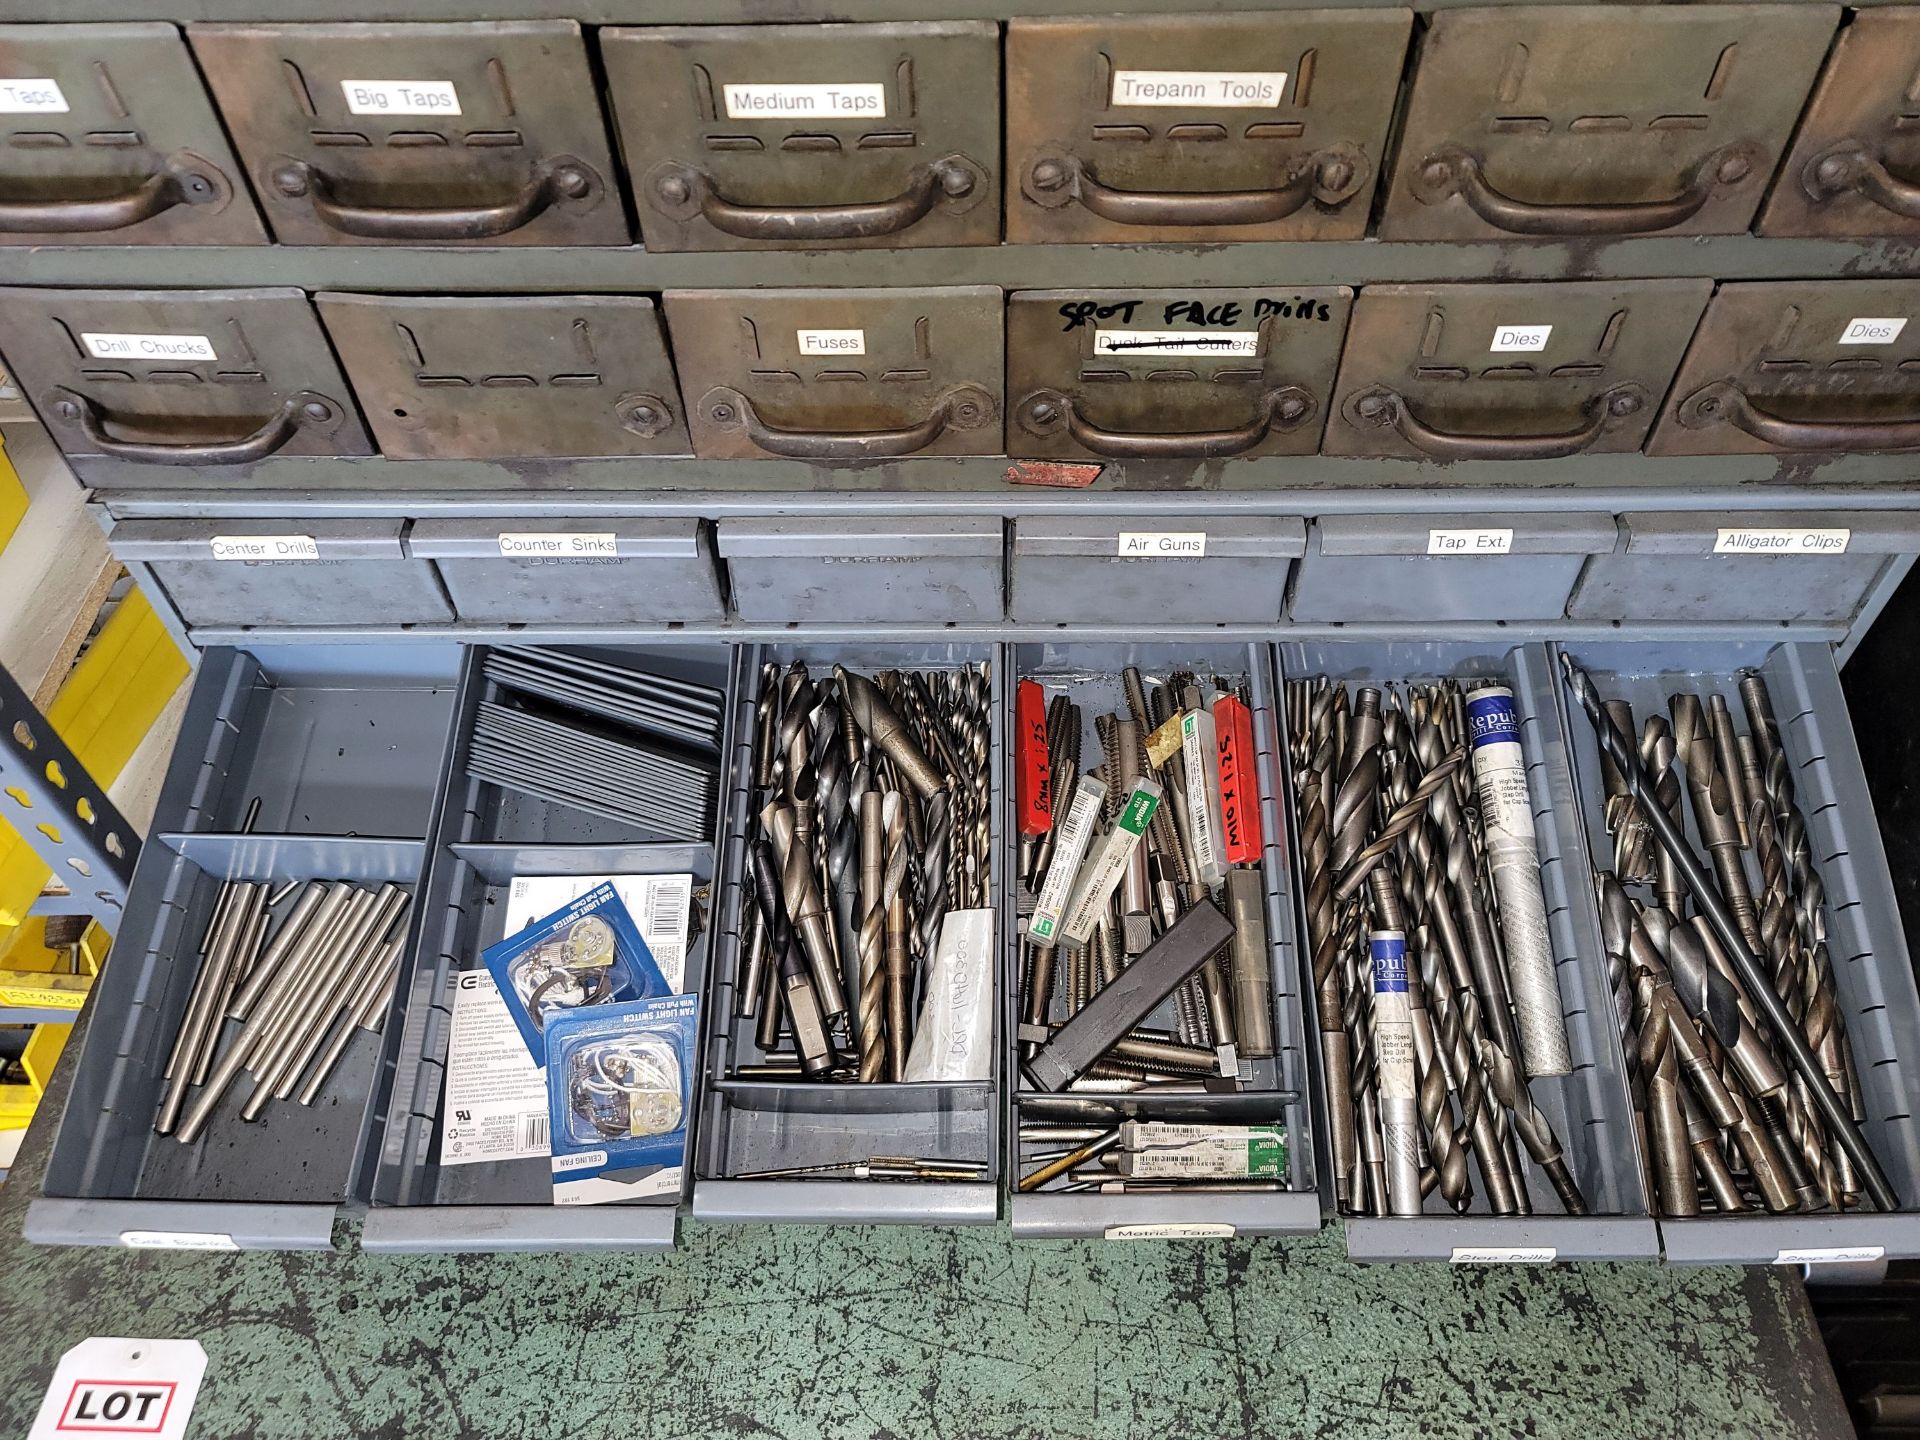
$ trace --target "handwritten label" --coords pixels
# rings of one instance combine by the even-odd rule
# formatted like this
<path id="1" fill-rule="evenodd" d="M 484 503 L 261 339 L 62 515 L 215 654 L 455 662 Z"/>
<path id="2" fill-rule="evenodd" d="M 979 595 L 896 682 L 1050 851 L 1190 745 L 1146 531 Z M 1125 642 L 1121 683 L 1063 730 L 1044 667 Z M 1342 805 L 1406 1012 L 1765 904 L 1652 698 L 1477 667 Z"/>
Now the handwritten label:
<path id="1" fill-rule="evenodd" d="M 0 79 L 0 114 L 45 113 L 67 113 L 70 108 L 57 81 L 51 78 Z"/>
<path id="2" fill-rule="evenodd" d="M 618 557 L 616 536 L 610 532 L 500 532 L 497 537 L 499 552 L 503 556 L 519 558 Z"/>
<path id="3" fill-rule="evenodd" d="M 1204 557 L 1206 549 L 1206 532 L 1119 532 L 1117 543 L 1117 555 L 1122 558 L 1179 557 L 1186 558 Z"/>
<path id="4" fill-rule="evenodd" d="M 801 355 L 818 356 L 865 355 L 864 329 L 816 330 L 803 329 L 796 332 L 799 351 Z"/>
<path id="5" fill-rule="evenodd" d="M 1557 1258 L 1557 1249 L 1553 1247 L 1456 1247 L 1451 1250 L 1451 1264 L 1541 1264 L 1554 1262 Z"/>
<path id="6" fill-rule="evenodd" d="M 1231 328 L 1250 318 L 1256 323 L 1270 319 L 1321 322 L 1332 321 L 1331 305 L 1323 300 L 1294 295 L 1256 297 L 1250 308 L 1241 301 L 1183 299 L 1158 303 L 1158 317 L 1160 325 L 1182 324 L 1199 327 Z M 1067 332 L 1110 319 L 1123 327 L 1134 325 L 1137 317 L 1144 325 L 1153 323 L 1154 309 L 1144 298 L 1086 299 L 1064 302 L 1057 308 Z"/>
<path id="7" fill-rule="evenodd" d="M 341 80 L 341 85 L 349 113 L 355 115 L 461 115 L 462 111 L 455 85 L 449 81 L 389 81 Z"/>
<path id="8" fill-rule="evenodd" d="M 1431 556 L 1502 555 L 1511 554 L 1515 532 L 1510 528 L 1466 529 L 1446 529 L 1436 528 L 1429 531 L 1426 553 Z"/>
<path id="9" fill-rule="evenodd" d="M 1872 318 L 1863 317 L 1850 320 L 1837 343 L 1842 346 L 1891 344 L 1898 338 L 1907 322 L 1905 318 Z"/>
<path id="10" fill-rule="evenodd" d="M 885 86 L 881 84 L 725 84 L 723 90 L 727 118 L 857 117 L 862 118 L 884 118 L 886 114 Z"/>
<path id="11" fill-rule="evenodd" d="M 1849 1247 L 1817 1247 L 1779 1250 L 1773 1263 L 1802 1265 L 1844 1263 L 1875 1263 L 1885 1258 L 1885 1247 L 1880 1245 L 1868 1245 Z"/>
<path id="12" fill-rule="evenodd" d="M 63 1353 L 28 1435 L 28 1440 L 68 1440 L 75 1435 L 141 1437 L 145 1440 L 183 1440 L 208 1361 L 202 1345 L 194 1340 L 89 1337 Z"/>
<path id="13" fill-rule="evenodd" d="M 1208 333 L 1130 330 L 1100 330 L 1095 333 L 1094 354 L 1101 355 L 1177 356 L 1198 353 L 1253 357 L 1259 354 L 1259 333 L 1255 331 Z"/>
<path id="14" fill-rule="evenodd" d="M 1104 1238 L 1110 1240 L 1155 1240 L 1232 1238 L 1237 1232 L 1235 1224 L 1221 1222 L 1165 1222 L 1161 1223 L 1127 1223 L 1111 1225 L 1104 1230 Z"/>
<path id="15" fill-rule="evenodd" d="M 28 1007 L 44 1010 L 80 1011 L 88 995 L 86 990 L 39 989 L 21 986 L 0 986 L 0 1006 L 15 1007 Z"/>
<path id="16" fill-rule="evenodd" d="M 1112 105 L 1144 107 L 1276 108 L 1279 104 L 1288 78 L 1287 72 L 1247 72 L 1120 70 L 1114 73 L 1111 95 Z"/>
<path id="17" fill-rule="evenodd" d="M 1844 554 L 1850 546 L 1850 528 L 1722 527 L 1717 530 L 1713 553 L 1718 554 L 1777 555 Z"/>
<path id="18" fill-rule="evenodd" d="M 1490 353 L 1539 352 L 1546 348 L 1553 329 L 1552 325 L 1525 326 L 1519 325 L 1502 325 L 1497 327 L 1490 348 Z"/>
<path id="19" fill-rule="evenodd" d="M 218 357 L 209 337 L 197 335 L 120 334 L 83 332 L 80 339 L 93 358 L 114 359 L 216 361 Z"/>
<path id="20" fill-rule="evenodd" d="M 222 1251 L 233 1251 L 239 1248 L 232 1235 L 219 1232 L 187 1232 L 131 1230 L 121 1232 L 120 1243 L 129 1248 L 180 1249 Z"/>
<path id="21" fill-rule="evenodd" d="M 316 540 L 310 535 L 260 535 L 256 536 L 213 536 L 209 542 L 212 558 L 221 561 L 314 561 L 320 558 Z"/>

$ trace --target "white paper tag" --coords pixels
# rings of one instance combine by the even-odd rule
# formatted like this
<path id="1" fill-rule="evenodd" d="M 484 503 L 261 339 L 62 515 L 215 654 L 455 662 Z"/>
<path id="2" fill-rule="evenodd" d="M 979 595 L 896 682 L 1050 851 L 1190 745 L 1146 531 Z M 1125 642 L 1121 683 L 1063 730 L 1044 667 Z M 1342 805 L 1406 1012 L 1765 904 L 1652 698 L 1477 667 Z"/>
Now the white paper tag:
<path id="1" fill-rule="evenodd" d="M 180 1249 L 230 1251 L 239 1249 L 232 1235 L 219 1232 L 200 1232 L 129 1230 L 121 1232 L 120 1243 L 129 1248 Z"/>
<path id="2" fill-rule="evenodd" d="M 1464 529 L 1436 529 L 1429 530 L 1426 554 L 1431 556 L 1507 555 L 1513 550 L 1514 532 L 1511 528 Z"/>
<path id="3" fill-rule="evenodd" d="M 1525 326 L 1521 325 L 1501 325 L 1496 328 L 1490 347 L 1490 353 L 1539 352 L 1546 348 L 1553 329 L 1552 325 Z"/>
<path id="4" fill-rule="evenodd" d="M 1120 532 L 1117 539 L 1117 555 L 1122 558 L 1203 558 L 1206 552 L 1207 532 Z"/>
<path id="5" fill-rule="evenodd" d="M 728 118 L 764 119 L 819 118 L 884 118 L 886 114 L 886 86 L 876 83 L 752 83 L 723 85 L 724 102 Z"/>
<path id="6" fill-rule="evenodd" d="M 1876 345 L 1891 344 L 1898 338 L 1907 322 L 1905 318 L 1883 318 L 1859 317 L 1850 320 L 1837 343 L 1844 346 L 1857 345 Z"/>
<path id="7" fill-rule="evenodd" d="M 1253 357 L 1258 356 L 1260 335 L 1258 331 L 1225 331 L 1212 333 L 1193 331 L 1157 331 L 1122 329 L 1100 329 L 1094 333 L 1094 355 L 1185 356 L 1195 354 Z"/>
<path id="8" fill-rule="evenodd" d="M 1720 527 L 1717 532 L 1713 553 L 1751 555 L 1835 555 L 1845 553 L 1850 545 L 1850 528 Z"/>
<path id="9" fill-rule="evenodd" d="M 1451 1263 L 1460 1264 L 1541 1264 L 1554 1262 L 1557 1258 L 1557 1248 L 1551 1247 L 1457 1247 L 1452 1248 Z"/>
<path id="10" fill-rule="evenodd" d="M 796 332 L 799 354 L 814 356 L 865 355 L 864 329 L 818 330 L 803 329 Z"/>
<path id="11" fill-rule="evenodd" d="M 212 536 L 208 543 L 214 560 L 258 562 L 271 561 L 311 561 L 320 559 L 315 538 L 303 535 L 261 535 L 257 536 Z"/>
<path id="12" fill-rule="evenodd" d="M 1885 1247 L 1878 1245 L 1849 1247 L 1817 1247 L 1779 1250 L 1773 1263 L 1801 1265 L 1843 1263 L 1873 1263 L 1885 1258 Z"/>
<path id="13" fill-rule="evenodd" d="M 942 920 L 903 1077 L 906 1082 L 967 1082 L 988 1080 L 992 1073 L 994 911 L 990 909 L 948 910 Z"/>
<path id="14" fill-rule="evenodd" d="M 1114 73 L 1111 96 L 1112 105 L 1144 107 L 1273 108 L 1279 106 L 1288 78 L 1287 72 L 1248 72 L 1121 70 Z"/>
<path id="15" fill-rule="evenodd" d="M 201 335 L 93 333 L 83 332 L 81 338 L 90 356 L 101 359 L 130 359 L 146 361 L 216 361 L 218 356 L 209 338 Z"/>
<path id="16" fill-rule="evenodd" d="M 460 115 L 462 111 L 454 82 L 447 81 L 391 81 L 341 80 L 341 85 L 349 113 L 355 115 Z"/>
<path id="17" fill-rule="evenodd" d="M 202 1345 L 195 1340 L 89 1337 L 62 1354 L 27 1440 L 70 1440 L 76 1436 L 141 1437 L 145 1440 L 183 1440 L 208 1361 Z"/>
<path id="18" fill-rule="evenodd" d="M 1106 1226 L 1103 1238 L 1110 1240 L 1160 1240 L 1202 1238 L 1232 1238 L 1237 1232 L 1234 1224 L 1222 1222 L 1167 1222 L 1163 1223 L 1125 1223 Z"/>
<path id="19" fill-rule="evenodd" d="M 488 970 L 461 971 L 456 980 L 445 1075 L 440 1163 L 445 1166 L 541 1157 L 550 1155 L 548 1092 L 543 1069 L 535 1063 Z"/>
<path id="20" fill-rule="evenodd" d="M 618 558 L 617 540 L 613 532 L 500 532 L 496 538 L 501 556 L 517 558 Z"/>
<path id="21" fill-rule="evenodd" d="M 506 903 L 505 934 L 511 935 L 562 908 L 602 884 L 611 884 L 632 918 L 667 983 L 674 992 L 681 992 L 688 939 L 693 881 L 691 874 L 649 874 L 645 875 L 523 876 L 513 878 Z"/>
<path id="22" fill-rule="evenodd" d="M 49 113 L 67 113 L 70 108 L 57 81 L 51 78 L 0 78 L 0 114 Z"/>

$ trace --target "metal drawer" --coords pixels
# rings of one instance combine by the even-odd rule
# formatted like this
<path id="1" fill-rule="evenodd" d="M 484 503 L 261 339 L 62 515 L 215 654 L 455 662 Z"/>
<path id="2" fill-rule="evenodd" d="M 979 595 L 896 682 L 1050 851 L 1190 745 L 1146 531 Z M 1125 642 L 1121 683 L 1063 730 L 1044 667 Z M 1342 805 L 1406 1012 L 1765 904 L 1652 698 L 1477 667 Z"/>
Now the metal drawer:
<path id="1" fill-rule="evenodd" d="M 1612 550 L 1618 534 L 1615 519 L 1607 514 L 1484 513 L 1451 516 L 1327 515 L 1314 522 L 1294 586 L 1289 615 L 1294 621 L 1398 621 L 1421 622 L 1560 619 L 1588 556 Z"/>
<path id="2" fill-rule="evenodd" d="M 1319 446 L 1354 291 L 1330 285 L 1297 291 L 1041 291 L 1016 293 L 1008 301 L 1009 455 L 1047 458 L 1174 459 L 1315 453 Z"/>
<path id="3" fill-rule="evenodd" d="M 276 239 L 286 244 L 620 245 L 630 238 L 580 26 L 573 21 L 493 21 L 483 23 L 199 24 L 188 27 L 191 43 L 248 168 Z"/>
<path id="4" fill-rule="evenodd" d="M 691 450 L 662 330 L 652 299 L 630 296 L 396 297 L 323 293 L 314 299 L 386 457 L 399 459 L 686 455 Z"/>
<path id="5" fill-rule="evenodd" d="M 1278 622 L 1293 561 L 1303 551 L 1306 527 L 1299 519 L 1229 516 L 1186 518 L 1070 515 L 1018 517 L 1013 523 L 1009 617 L 1017 622 L 1113 625 L 1213 624 L 1227 622 Z"/>
<path id="6" fill-rule="evenodd" d="M 297 289 L 220 291 L 0 289 L 0 329 L 10 367 L 54 438 L 85 479 L 104 486 L 113 483 L 115 466 L 90 462 L 106 460 L 217 468 L 244 465 L 272 456 L 370 454 L 373 450 L 333 354 L 305 295 Z"/>
<path id="7" fill-rule="evenodd" d="M 717 524 L 717 546 L 728 567 L 735 609 L 741 620 L 783 623 L 980 622 L 1004 619 L 1003 523 L 998 517 L 919 515 L 907 519 L 860 517 L 779 517 L 724 519 Z"/>
<path id="8" fill-rule="evenodd" d="M 1920 552 L 1920 515 L 1882 512 L 1662 513 L 1622 515 L 1619 548 L 1591 557 L 1569 604 L 1568 615 L 1575 620 L 1637 620 L 1844 624 L 1853 619 L 1884 577 L 1898 577 Z"/>
<path id="9" fill-rule="evenodd" d="M 1743 233 L 1758 208 L 1823 58 L 1841 12 L 1834 5 L 1563 5 L 1450 10 L 1436 13 L 1419 49 L 1379 236 L 1391 240 L 1453 240 Z"/>
<path id="10" fill-rule="evenodd" d="M 188 625 L 291 625 L 398 624 L 451 621 L 454 614 L 428 561 L 407 559 L 400 536 L 404 522 L 396 519 L 226 519 L 218 520 L 126 520 L 115 525 L 108 539 L 117 559 L 146 567 Z"/>
<path id="11" fill-rule="evenodd" d="M 0 154 L 0 244 L 261 244 L 267 238 L 244 179 L 178 30 L 168 24 L 0 25 L 0 124 L 9 141 Z"/>
<path id="12" fill-rule="evenodd" d="M 981 245 L 999 241 L 1000 76 L 998 26 L 984 22 L 607 28 L 598 34 L 613 110 L 649 251 Z"/>
<path id="13" fill-rule="evenodd" d="M 1648 446 L 1648 454 L 1668 455 L 1863 452 L 1920 449 L 1920 327 L 1907 324 L 1920 308 L 1920 280 L 1863 280 L 1758 282 L 1721 285 L 1709 305 Z"/>
<path id="14" fill-rule="evenodd" d="M 1007 33 L 1007 236 L 1016 244 L 1356 239 L 1365 233 L 1411 26 L 1409 9 L 1307 10 L 1248 15 L 1012 20 Z"/>
<path id="15" fill-rule="evenodd" d="M 572 626 L 721 620 L 725 615 L 716 562 L 701 520 L 601 518 L 590 520 L 451 518 L 416 521 L 406 540 L 409 555 L 433 561 L 459 619 L 513 624 L 540 623 Z"/>
<path id="16" fill-rule="evenodd" d="M 1003 328 L 1001 292 L 992 286 L 877 290 L 670 291 L 664 301 L 696 454 L 706 458 L 884 459 L 908 455 L 993 455 L 1002 453 Z"/>
<path id="17" fill-rule="evenodd" d="M 1651 280 L 1484 285 L 1369 286 L 1356 299 L 1323 448 L 1327 454 L 1436 460 L 1540 460 L 1640 450 L 1712 287 L 1708 280 Z"/>

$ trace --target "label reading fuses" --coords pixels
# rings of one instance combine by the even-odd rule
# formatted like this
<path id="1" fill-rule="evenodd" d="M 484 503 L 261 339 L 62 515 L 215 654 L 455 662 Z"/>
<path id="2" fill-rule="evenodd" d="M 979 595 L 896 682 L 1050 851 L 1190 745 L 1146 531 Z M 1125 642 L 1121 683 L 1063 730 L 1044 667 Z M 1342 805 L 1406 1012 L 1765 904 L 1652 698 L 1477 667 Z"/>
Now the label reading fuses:
<path id="1" fill-rule="evenodd" d="M 341 80 L 341 85 L 349 113 L 355 115 L 439 115 L 456 116 L 462 113 L 455 85 L 449 81 L 393 81 Z"/>
<path id="2" fill-rule="evenodd" d="M 1114 72 L 1110 102 L 1117 106 L 1153 106 L 1227 108 L 1275 108 L 1280 104 L 1288 77 L 1287 72 L 1249 72 L 1122 70 Z"/>
<path id="3" fill-rule="evenodd" d="M 827 117 L 850 118 L 884 118 L 886 114 L 885 86 L 877 83 L 840 84 L 727 84 L 722 87 L 728 119 Z"/>
<path id="4" fill-rule="evenodd" d="M 822 330 L 803 330 L 796 331 L 799 354 L 811 356 L 865 355 L 864 329 Z"/>
<path id="5" fill-rule="evenodd" d="M 52 78 L 0 79 L 0 114 L 52 113 L 67 113 L 70 108 L 58 83 Z"/>
<path id="6" fill-rule="evenodd" d="M 1907 322 L 1905 318 L 1882 318 L 1860 317 L 1850 320 L 1836 344 L 1843 345 L 1878 345 L 1891 344 L 1898 338 Z"/>
<path id="7" fill-rule="evenodd" d="M 1717 532 L 1713 554 L 1781 555 L 1844 554 L 1850 546 L 1850 528 L 1720 527 Z"/>
<path id="8" fill-rule="evenodd" d="M 1538 352 L 1546 348 L 1553 329 L 1553 325 L 1502 325 L 1497 327 L 1489 348 L 1491 353 Z"/>
<path id="9" fill-rule="evenodd" d="M 212 559 L 223 561 L 269 562 L 274 561 L 315 561 L 320 558 L 316 540 L 310 535 L 259 535 L 255 536 L 213 536 L 209 542 Z"/>
<path id="10" fill-rule="evenodd" d="M 1225 355 L 1247 357 L 1258 357 L 1260 336 L 1258 331 L 1229 331 L 1213 333 L 1186 331 L 1103 330 L 1094 334 L 1094 354 L 1102 355 L 1184 356 L 1194 354 Z"/>
<path id="11" fill-rule="evenodd" d="M 612 532 L 499 532 L 497 539 L 501 556 L 540 558 L 618 558 L 617 539 Z"/>
<path id="12" fill-rule="evenodd" d="M 101 359 L 130 359 L 148 361 L 180 360 L 185 361 L 216 361 L 218 357 L 209 337 L 200 335 L 133 334 L 82 332 L 81 339 L 90 356 Z"/>
<path id="13" fill-rule="evenodd" d="M 1515 531 L 1509 528 L 1463 529 L 1437 529 L 1430 529 L 1426 553 L 1430 556 L 1504 555 L 1512 552 Z"/>

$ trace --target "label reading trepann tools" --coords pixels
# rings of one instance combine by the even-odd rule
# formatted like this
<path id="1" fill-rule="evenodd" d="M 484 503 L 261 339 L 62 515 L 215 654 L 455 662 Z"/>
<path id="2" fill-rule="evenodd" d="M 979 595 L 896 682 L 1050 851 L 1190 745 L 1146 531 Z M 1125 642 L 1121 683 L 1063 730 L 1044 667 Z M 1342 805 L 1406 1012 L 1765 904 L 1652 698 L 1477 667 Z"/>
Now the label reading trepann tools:
<path id="1" fill-rule="evenodd" d="M 57 81 L 51 78 L 0 78 L 0 114 L 53 113 L 67 113 L 70 108 Z"/>
<path id="2" fill-rule="evenodd" d="M 885 85 L 874 83 L 814 84 L 725 84 L 722 89 L 728 119 L 846 118 L 883 119 L 887 114 Z"/>
<path id="3" fill-rule="evenodd" d="M 553 559 L 578 558 L 618 558 L 617 537 L 611 532 L 500 532 L 497 537 L 500 555 L 507 557 Z"/>
<path id="4" fill-rule="evenodd" d="M 1553 325 L 1499 325 L 1496 330 L 1489 348 L 1491 353 L 1539 352 L 1546 348 L 1553 329 Z"/>
<path id="5" fill-rule="evenodd" d="M 208 541 L 212 558 L 221 561 L 263 562 L 284 561 L 315 561 L 320 558 L 316 540 L 310 535 L 258 535 L 254 536 L 214 536 Z"/>
<path id="6" fill-rule="evenodd" d="M 455 85 L 449 81 L 390 81 L 342 80 L 341 85 L 349 113 L 355 115 L 439 115 L 456 116 L 462 113 Z"/>
<path id="7" fill-rule="evenodd" d="M 1491 528 L 1487 529 L 1430 529 L 1426 553 L 1430 556 L 1508 555 L 1513 550 L 1514 532 L 1511 528 Z"/>
<path id="8" fill-rule="evenodd" d="M 803 329 L 796 332 L 799 354 L 810 356 L 859 356 L 865 354 L 864 329 L 811 330 Z"/>
<path id="9" fill-rule="evenodd" d="M 1280 104 L 1288 78 L 1287 72 L 1250 72 L 1123 70 L 1114 72 L 1110 102 L 1116 106 L 1136 106 L 1234 108 L 1275 108 Z"/>
<path id="10" fill-rule="evenodd" d="M 1843 555 L 1850 545 L 1850 528 L 1720 527 L 1717 532 L 1713 553 L 1751 555 Z"/>
<path id="11" fill-rule="evenodd" d="M 219 358 L 209 337 L 199 335 L 95 333 L 83 332 L 80 339 L 91 357 L 99 359 L 129 359 L 147 361 L 215 361 Z"/>
<path id="12" fill-rule="evenodd" d="M 1256 331 L 1226 331 L 1214 332 L 1123 330 L 1097 330 L 1094 335 L 1094 354 L 1101 355 L 1182 356 L 1195 354 L 1255 357 L 1259 355 L 1260 334 Z"/>

